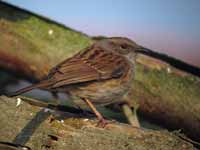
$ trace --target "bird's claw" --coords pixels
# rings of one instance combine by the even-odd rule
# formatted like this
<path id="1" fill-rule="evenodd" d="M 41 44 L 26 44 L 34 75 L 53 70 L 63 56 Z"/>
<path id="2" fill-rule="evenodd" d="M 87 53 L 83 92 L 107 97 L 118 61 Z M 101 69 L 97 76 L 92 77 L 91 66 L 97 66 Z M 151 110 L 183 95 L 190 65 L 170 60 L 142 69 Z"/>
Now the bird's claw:
<path id="1" fill-rule="evenodd" d="M 100 118 L 97 124 L 97 127 L 105 128 L 108 123 L 108 121 L 103 118 Z"/>

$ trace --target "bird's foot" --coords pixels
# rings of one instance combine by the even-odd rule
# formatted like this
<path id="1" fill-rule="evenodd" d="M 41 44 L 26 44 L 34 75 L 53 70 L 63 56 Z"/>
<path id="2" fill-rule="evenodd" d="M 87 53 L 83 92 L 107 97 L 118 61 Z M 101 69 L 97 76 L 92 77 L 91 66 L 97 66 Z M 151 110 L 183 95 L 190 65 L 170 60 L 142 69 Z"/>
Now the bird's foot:
<path id="1" fill-rule="evenodd" d="M 98 127 L 105 128 L 108 123 L 108 121 L 103 118 L 99 118 L 98 121 L 97 125 L 96 126 Z"/>

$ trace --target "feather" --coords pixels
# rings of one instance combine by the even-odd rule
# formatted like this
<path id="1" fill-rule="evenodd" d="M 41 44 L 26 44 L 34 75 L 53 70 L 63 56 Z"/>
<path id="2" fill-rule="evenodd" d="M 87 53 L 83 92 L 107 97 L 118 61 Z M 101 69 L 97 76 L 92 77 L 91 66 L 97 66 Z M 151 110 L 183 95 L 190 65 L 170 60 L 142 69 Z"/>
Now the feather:
<path id="1" fill-rule="evenodd" d="M 92 51 L 84 51 L 84 53 L 79 53 L 79 55 L 74 55 L 77 57 L 73 57 L 68 59 L 63 62 L 62 62 L 51 70 L 48 77 L 54 83 L 51 88 L 56 88 L 72 84 L 80 83 L 98 80 L 104 80 L 114 78 L 118 78 L 123 75 L 124 72 L 125 74 L 125 70 L 129 64 L 125 61 L 123 56 L 118 55 L 109 51 L 104 50 L 100 48 L 96 48 Z"/>

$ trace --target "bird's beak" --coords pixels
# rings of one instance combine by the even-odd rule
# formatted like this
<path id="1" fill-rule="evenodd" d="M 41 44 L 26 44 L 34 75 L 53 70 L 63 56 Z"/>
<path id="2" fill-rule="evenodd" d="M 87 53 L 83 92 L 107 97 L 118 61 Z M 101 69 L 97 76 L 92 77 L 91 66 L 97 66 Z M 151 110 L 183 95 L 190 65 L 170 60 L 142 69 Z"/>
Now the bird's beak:
<path id="1" fill-rule="evenodd" d="M 153 51 L 149 49 L 142 46 L 140 46 L 134 51 L 137 53 L 146 54 L 151 52 Z"/>
<path id="2" fill-rule="evenodd" d="M 142 46 L 138 46 L 140 47 L 135 50 L 136 54 L 140 53 L 141 54 L 145 54 L 143 55 L 149 56 L 153 58 L 157 59 L 169 64 L 174 67 L 184 71 L 187 72 L 188 72 L 194 75 L 199 77 L 200 75 L 200 68 L 197 67 L 186 63 L 176 58 L 174 58 L 165 54 L 160 53 L 158 52 L 154 52 L 153 50 L 146 48 Z"/>

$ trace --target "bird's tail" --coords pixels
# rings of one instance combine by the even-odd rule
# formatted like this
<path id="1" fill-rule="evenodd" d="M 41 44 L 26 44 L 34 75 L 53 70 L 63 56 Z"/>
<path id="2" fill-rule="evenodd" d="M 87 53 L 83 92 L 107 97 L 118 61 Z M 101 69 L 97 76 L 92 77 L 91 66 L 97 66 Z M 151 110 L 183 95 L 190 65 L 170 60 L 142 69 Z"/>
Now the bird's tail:
<path id="1" fill-rule="evenodd" d="M 32 90 L 38 88 L 43 88 L 47 87 L 51 85 L 51 82 L 47 80 L 42 81 L 40 82 L 29 86 L 21 89 L 12 93 L 7 94 L 7 96 L 12 97 L 19 95 Z"/>

